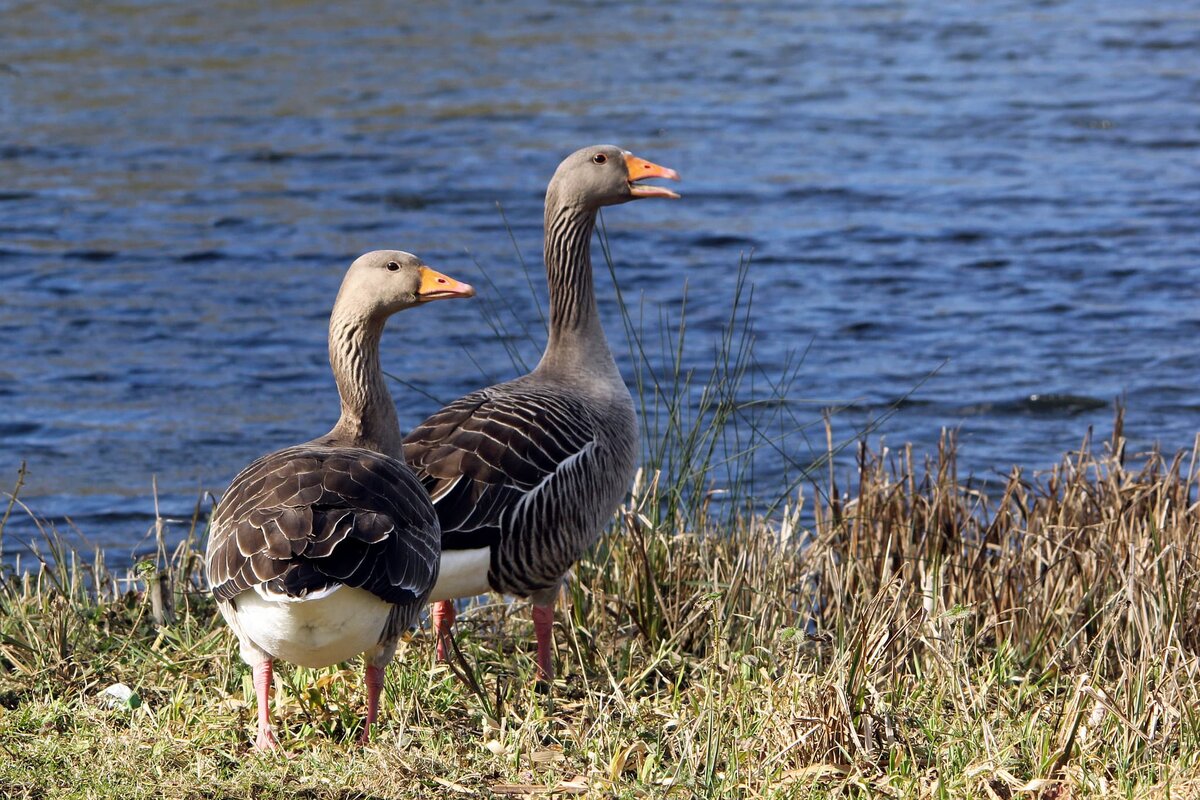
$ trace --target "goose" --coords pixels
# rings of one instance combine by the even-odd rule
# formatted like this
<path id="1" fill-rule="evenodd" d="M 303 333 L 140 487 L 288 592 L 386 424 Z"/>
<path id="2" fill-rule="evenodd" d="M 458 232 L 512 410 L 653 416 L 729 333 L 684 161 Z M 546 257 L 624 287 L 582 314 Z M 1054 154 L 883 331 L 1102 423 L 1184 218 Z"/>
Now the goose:
<path id="1" fill-rule="evenodd" d="M 375 251 L 357 258 L 346 272 L 329 323 L 329 357 L 341 402 L 340 418 L 328 435 L 271 453 L 253 462 L 236 476 L 213 512 L 205 561 L 208 580 L 220 612 L 238 639 L 241 657 L 252 669 L 258 712 L 256 749 L 278 749 L 267 701 L 275 658 L 310 668 L 325 667 L 364 653 L 367 713 L 360 741 L 366 743 L 376 717 L 385 668 L 394 656 L 399 636 L 413 625 L 438 576 L 441 528 L 427 494 L 403 462 L 401 431 L 379 362 L 379 344 L 387 318 L 396 312 L 435 299 L 473 296 L 475 289 L 430 269 L 414 255 L 400 251 Z"/>
<path id="2" fill-rule="evenodd" d="M 590 249 L 597 212 L 602 207 L 650 197 L 679 198 L 664 187 L 637 183 L 646 178 L 680 179 L 676 172 L 641 159 L 616 146 L 602 145 L 579 149 L 560 163 L 546 191 L 544 256 L 550 301 L 549 337 L 543 356 L 533 371 L 513 380 L 477 390 L 445 406 L 412 430 L 404 441 L 405 459 L 429 492 L 442 526 L 441 572 L 431 595 L 438 658 L 444 660 L 455 613 L 453 599 L 493 592 L 531 598 L 537 648 L 537 679 L 548 684 L 553 681 L 552 634 L 555 600 L 566 572 L 595 541 L 625 495 L 635 470 L 640 445 L 632 398 L 618 370 L 600 322 L 594 292 Z"/>

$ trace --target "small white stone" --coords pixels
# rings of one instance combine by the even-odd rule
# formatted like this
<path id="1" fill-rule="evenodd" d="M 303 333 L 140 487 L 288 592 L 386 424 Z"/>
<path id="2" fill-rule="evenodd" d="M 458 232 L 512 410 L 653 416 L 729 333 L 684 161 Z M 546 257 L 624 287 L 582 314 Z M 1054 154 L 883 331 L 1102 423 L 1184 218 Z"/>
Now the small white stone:
<path id="1" fill-rule="evenodd" d="M 116 683 L 99 692 L 100 699 L 110 708 L 138 708 L 141 704 L 141 698 L 129 687 L 123 683 Z"/>

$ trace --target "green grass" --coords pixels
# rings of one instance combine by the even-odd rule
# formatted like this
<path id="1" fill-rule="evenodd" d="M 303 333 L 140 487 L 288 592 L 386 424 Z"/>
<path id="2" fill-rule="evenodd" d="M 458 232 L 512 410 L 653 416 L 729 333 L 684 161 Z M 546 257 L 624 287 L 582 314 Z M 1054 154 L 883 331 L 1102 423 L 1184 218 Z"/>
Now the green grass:
<path id="1" fill-rule="evenodd" d="M 249 675 L 201 583 L 194 535 L 165 561 L 175 598 L 175 623 L 157 625 L 142 581 L 127 585 L 99 557 L 62 561 L 0 583 L 0 785 L 8 797 L 230 797 L 389 798 L 589 793 L 606 797 L 1185 797 L 1200 792 L 1200 619 L 1195 460 L 1151 458 L 1137 471 L 1123 466 L 1120 436 L 1107 456 L 1077 453 L 1036 481 L 1015 472 L 1006 485 L 986 493 L 955 477 L 952 442 L 920 466 L 910 452 L 861 453 L 853 491 L 816 501 L 808 528 L 794 509 L 766 520 L 745 514 L 712 529 L 703 509 L 652 519 L 668 483 L 644 474 L 601 545 L 578 567 L 555 633 L 561 674 L 550 696 L 535 691 L 531 626 L 523 604 L 477 605 L 462 616 L 455 663 L 434 665 L 428 632 L 416 632 L 390 667 L 378 736 L 367 749 L 353 744 L 364 705 L 359 665 L 318 671 L 280 668 L 274 706 L 286 757 L 256 755 L 249 750 L 255 719 Z M 110 708 L 98 694 L 116 681 L 135 688 L 141 706 Z"/>

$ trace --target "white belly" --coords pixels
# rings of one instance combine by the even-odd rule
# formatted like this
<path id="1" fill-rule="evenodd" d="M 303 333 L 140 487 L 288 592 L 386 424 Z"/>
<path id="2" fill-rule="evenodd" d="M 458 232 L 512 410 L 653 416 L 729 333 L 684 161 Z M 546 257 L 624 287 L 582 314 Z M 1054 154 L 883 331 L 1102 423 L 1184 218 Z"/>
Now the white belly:
<path id="1" fill-rule="evenodd" d="M 492 591 L 487 579 L 490 562 L 490 547 L 468 550 L 442 550 L 438 579 L 432 591 L 429 601 L 434 602 L 451 599 L 474 597 Z"/>
<path id="2" fill-rule="evenodd" d="M 320 668 L 348 660 L 361 653 L 375 650 L 393 606 L 369 592 L 358 588 L 341 586 L 335 590 L 322 596 L 300 600 L 269 600 L 251 589 L 234 597 L 238 625 L 242 634 L 271 656 L 305 667 Z"/>

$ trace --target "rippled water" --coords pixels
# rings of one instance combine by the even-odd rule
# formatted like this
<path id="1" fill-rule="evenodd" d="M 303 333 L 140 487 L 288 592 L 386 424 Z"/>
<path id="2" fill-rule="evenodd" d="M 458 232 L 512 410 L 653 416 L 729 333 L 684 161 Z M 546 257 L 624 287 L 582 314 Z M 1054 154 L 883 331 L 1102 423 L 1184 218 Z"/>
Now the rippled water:
<path id="1" fill-rule="evenodd" d="M 153 509 L 152 476 L 166 514 L 187 516 L 201 490 L 220 491 L 237 470 L 261 452 L 309 438 L 331 426 L 338 409 L 324 355 L 325 320 L 343 270 L 355 254 L 382 246 L 412 250 L 454 276 L 488 287 L 479 303 L 444 303 L 395 319 L 385 340 L 385 367 L 441 400 L 513 372 L 504 346 L 480 316 L 485 298 L 537 330 L 537 312 L 497 203 L 502 205 L 523 258 L 538 268 L 543 187 L 561 156 L 581 145 L 611 140 L 683 173 L 681 202 L 644 201 L 605 213 L 622 290 L 670 309 L 688 283 L 691 365 L 704 366 L 744 254 L 752 253 L 757 354 L 767 374 L 807 351 L 789 403 L 798 417 L 816 419 L 822 406 L 852 405 L 834 421 L 844 436 L 908 398 L 880 429 L 887 442 L 931 446 L 943 425 L 961 428 L 961 467 L 985 475 L 1016 463 L 1040 469 L 1110 420 L 1112 399 L 1124 396 L 1134 446 L 1190 447 L 1200 416 L 1200 239 L 1196 231 L 1200 195 L 1200 14 L 1192 2 L 892 3 L 732 4 L 673 1 L 649 6 L 609 3 L 453 3 L 449 7 L 283 2 L 251 10 L 238 3 L 0 3 L 0 486 L 11 487 L 22 459 L 30 469 L 22 497 L 43 516 L 71 519 L 90 540 L 123 551 L 142 547 Z M 607 275 L 599 279 L 602 308 L 618 354 L 628 353 Z M 397 386 L 403 420 L 413 421 L 434 408 L 432 400 Z M 4 549 L 31 527 L 18 513 Z"/>

